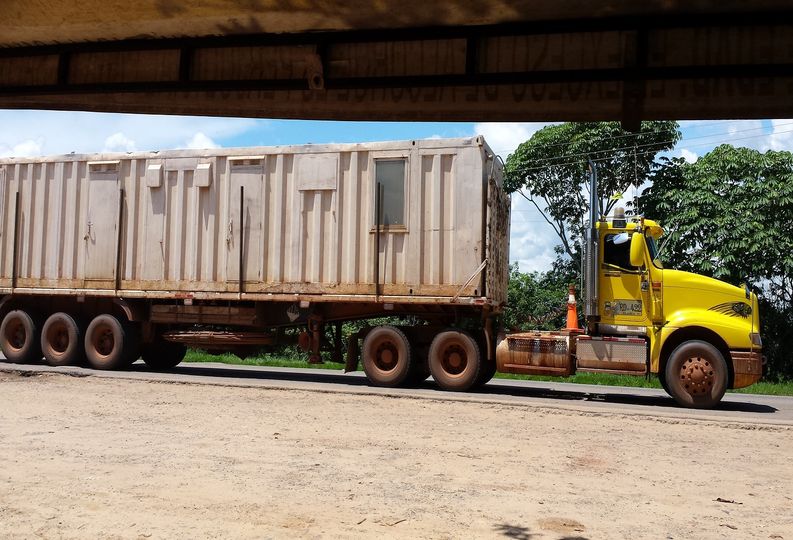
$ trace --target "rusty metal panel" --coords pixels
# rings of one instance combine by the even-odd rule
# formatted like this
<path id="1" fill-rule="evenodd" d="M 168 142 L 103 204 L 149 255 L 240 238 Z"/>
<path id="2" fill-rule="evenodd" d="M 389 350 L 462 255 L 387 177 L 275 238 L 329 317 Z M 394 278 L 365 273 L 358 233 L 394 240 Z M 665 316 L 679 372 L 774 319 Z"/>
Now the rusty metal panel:
<path id="1" fill-rule="evenodd" d="M 488 151 L 488 156 L 493 156 L 484 163 L 485 181 L 488 190 L 486 224 L 487 246 L 486 291 L 487 295 L 497 305 L 505 305 L 507 301 L 507 292 L 509 276 L 510 201 L 510 197 L 506 194 L 503 188 L 503 167 L 500 161 L 494 156 L 493 152 Z"/>
<path id="2" fill-rule="evenodd" d="M 748 386 L 755 383 L 762 377 L 764 358 L 761 351 L 745 351 L 731 350 L 730 354 L 733 363 L 734 373 L 732 388 L 740 388 Z"/>
<path id="3" fill-rule="evenodd" d="M 91 290 L 95 294 L 115 291 L 117 274 L 120 295 L 156 297 L 183 295 L 222 298 L 272 298 L 276 295 L 304 295 L 346 297 L 373 296 L 468 304 L 475 301 L 498 305 L 505 299 L 508 225 L 488 226 L 505 217 L 505 197 L 500 189 L 500 168 L 492 181 L 487 149 L 481 138 L 468 138 L 341 145 L 316 145 L 288 147 L 77 156 L 1 160 L 0 241 L 5 249 L 0 257 L 0 287 L 11 285 L 10 256 L 13 232 L 13 194 L 20 193 L 18 286 L 33 290 Z M 403 161 L 404 183 L 396 182 L 405 203 L 390 206 L 403 210 L 399 225 L 375 226 L 375 184 L 379 162 Z M 490 257 L 486 279 L 480 268 L 486 256 Z M 487 197 L 497 197 L 498 205 L 488 204 Z M 212 171 L 202 176 L 195 175 L 198 170 Z"/>
<path id="4" fill-rule="evenodd" d="M 570 334 L 563 332 L 528 332 L 507 335 L 497 346 L 496 357 L 498 371 L 509 373 L 540 374 L 565 376 L 572 373 L 572 367 L 571 354 L 574 350 L 575 343 Z"/>
<path id="5" fill-rule="evenodd" d="M 603 338 L 582 336 L 577 339 L 576 352 L 576 368 L 599 369 L 613 371 L 645 372 L 647 365 L 647 344 L 645 340 L 636 338 Z"/>

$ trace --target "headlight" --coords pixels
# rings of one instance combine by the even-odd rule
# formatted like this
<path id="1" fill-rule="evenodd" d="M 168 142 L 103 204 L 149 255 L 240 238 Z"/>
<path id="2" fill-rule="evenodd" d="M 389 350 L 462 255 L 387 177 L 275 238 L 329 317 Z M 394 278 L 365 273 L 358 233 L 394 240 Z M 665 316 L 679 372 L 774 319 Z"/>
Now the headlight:
<path id="1" fill-rule="evenodd" d="M 750 333 L 749 336 L 752 344 L 757 347 L 762 347 L 762 342 L 761 335 L 758 333 Z"/>

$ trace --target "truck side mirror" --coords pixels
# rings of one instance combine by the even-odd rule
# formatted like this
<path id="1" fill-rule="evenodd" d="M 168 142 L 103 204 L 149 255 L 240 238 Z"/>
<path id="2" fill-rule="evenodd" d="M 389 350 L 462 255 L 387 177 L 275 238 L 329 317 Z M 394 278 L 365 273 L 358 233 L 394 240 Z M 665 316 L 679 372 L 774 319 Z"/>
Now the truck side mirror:
<path id="1" fill-rule="evenodd" d="M 631 238 L 630 251 L 630 264 L 635 267 L 642 267 L 644 263 L 644 250 L 645 242 L 642 234 L 638 233 L 634 233 Z"/>

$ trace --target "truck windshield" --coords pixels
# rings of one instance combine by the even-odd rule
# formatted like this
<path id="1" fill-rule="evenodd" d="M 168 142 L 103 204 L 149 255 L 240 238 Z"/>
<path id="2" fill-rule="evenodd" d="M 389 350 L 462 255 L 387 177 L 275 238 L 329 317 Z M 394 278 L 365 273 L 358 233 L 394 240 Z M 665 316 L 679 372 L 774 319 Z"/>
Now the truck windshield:
<path id="1" fill-rule="evenodd" d="M 658 248 L 655 240 L 651 235 L 646 235 L 646 241 L 650 256 L 652 261 L 655 266 L 659 268 L 663 268 L 661 261 L 658 257 Z"/>

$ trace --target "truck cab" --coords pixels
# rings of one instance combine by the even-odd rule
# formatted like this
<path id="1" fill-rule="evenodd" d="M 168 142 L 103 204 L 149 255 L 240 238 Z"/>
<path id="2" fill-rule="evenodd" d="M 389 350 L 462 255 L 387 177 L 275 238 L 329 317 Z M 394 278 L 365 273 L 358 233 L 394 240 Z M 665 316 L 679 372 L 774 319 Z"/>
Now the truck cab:
<path id="1" fill-rule="evenodd" d="M 658 374 L 665 389 L 681 404 L 693 407 L 711 407 L 720 400 L 727 388 L 739 388 L 755 383 L 762 376 L 762 361 L 757 296 L 747 288 L 740 288 L 715 279 L 683 271 L 665 269 L 658 255 L 657 245 L 664 231 L 656 222 L 641 217 L 628 220 L 618 213 L 614 218 L 596 222 L 598 254 L 598 315 L 590 320 L 589 329 L 593 336 L 643 339 L 647 350 L 645 365 L 624 362 L 613 351 L 611 357 L 617 371 Z M 589 352 L 587 346 L 580 348 L 579 342 L 579 358 Z"/>
<path id="2" fill-rule="evenodd" d="M 657 374 L 665 390 L 683 407 L 709 408 L 719 403 L 727 389 L 745 387 L 759 380 L 762 374 L 762 347 L 757 298 L 750 290 L 697 274 L 664 268 L 657 247 L 664 232 L 657 222 L 641 217 L 625 218 L 624 213 L 615 213 L 614 217 L 596 219 L 592 213 L 584 244 L 583 271 L 586 329 L 571 328 L 557 332 L 525 332 L 506 335 L 498 344 L 496 352 L 497 367 L 500 372 L 563 376 L 578 372 L 612 373 L 642 376 Z"/>

